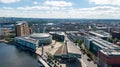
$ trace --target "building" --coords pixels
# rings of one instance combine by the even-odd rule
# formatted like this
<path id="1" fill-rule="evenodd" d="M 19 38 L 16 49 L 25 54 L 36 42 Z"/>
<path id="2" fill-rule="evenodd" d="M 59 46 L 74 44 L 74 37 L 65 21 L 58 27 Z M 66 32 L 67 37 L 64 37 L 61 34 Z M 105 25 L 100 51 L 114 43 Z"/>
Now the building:
<path id="1" fill-rule="evenodd" d="M 29 33 L 28 23 L 25 21 L 17 21 L 16 24 L 17 22 L 16 27 L 16 36 L 27 36 Z"/>
<path id="2" fill-rule="evenodd" d="M 4 35 L 3 34 L 3 28 L 0 28 L 0 36 Z"/>
<path id="3" fill-rule="evenodd" d="M 79 31 L 68 31 L 70 32 L 66 32 L 66 33 L 68 37 L 71 41 L 75 42 L 80 39 L 81 39 L 82 36 L 77 32 Z"/>
<path id="4" fill-rule="evenodd" d="M 120 67 L 120 49 L 111 49 L 113 50 L 107 49 L 103 49 L 105 50 L 100 50 L 98 53 L 98 62 L 100 67 Z"/>
<path id="5" fill-rule="evenodd" d="M 6 36 L 10 34 L 10 30 L 6 29 L 3 30 L 3 35 Z"/>
<path id="6" fill-rule="evenodd" d="M 48 32 L 52 35 L 52 39 L 55 40 L 60 41 L 64 41 L 64 39 L 65 37 L 63 32 Z"/>
<path id="7" fill-rule="evenodd" d="M 89 37 L 85 37 L 84 42 L 85 47 L 93 53 L 97 58 L 96 60 L 99 66 L 102 67 L 119 67 L 120 66 L 120 62 L 117 61 L 120 61 L 120 47 L 109 42 L 97 37 L 92 37 L 94 36 L 90 37 L 89 35 Z"/>
<path id="8" fill-rule="evenodd" d="M 15 37 L 14 40 L 17 44 L 18 43 L 19 46 L 24 46 L 28 48 L 33 51 L 36 51 L 36 48 L 42 45 L 50 44 L 52 41 L 52 36 L 48 35 L 50 34 L 41 33 L 43 34 L 39 33 L 32 33 L 34 34 L 24 37 Z"/>
<path id="9" fill-rule="evenodd" d="M 98 30 L 96 31 L 89 31 L 89 34 L 94 36 L 99 37 L 103 39 L 108 40 L 106 39 L 113 37 L 109 34 L 111 33 L 108 33 L 102 30 Z"/>
<path id="10" fill-rule="evenodd" d="M 29 28 L 29 34 L 32 34 L 33 32 L 32 28 Z"/>
<path id="11" fill-rule="evenodd" d="M 52 36 L 50 34 L 42 33 L 34 33 L 28 37 L 30 37 L 31 38 L 40 40 L 39 41 L 39 46 L 41 46 L 41 44 L 47 45 L 48 44 L 52 43 Z"/>
<path id="12" fill-rule="evenodd" d="M 114 38 L 120 39 L 120 31 L 112 31 L 111 34 L 113 37 Z"/>
<path id="13" fill-rule="evenodd" d="M 64 59 L 71 61 L 69 60 L 78 60 L 76 59 L 81 58 L 81 54 L 80 50 L 76 47 L 74 43 L 70 42 L 66 42 L 68 43 L 63 45 L 55 52 L 54 56 L 57 58 Z"/>

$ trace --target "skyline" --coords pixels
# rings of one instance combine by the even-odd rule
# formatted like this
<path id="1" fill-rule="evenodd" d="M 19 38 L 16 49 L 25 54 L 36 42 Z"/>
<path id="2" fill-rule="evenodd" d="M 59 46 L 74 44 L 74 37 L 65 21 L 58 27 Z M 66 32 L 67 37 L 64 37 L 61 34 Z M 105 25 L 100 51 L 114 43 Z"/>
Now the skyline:
<path id="1" fill-rule="evenodd" d="M 78 18 L 95 19 L 120 19 L 119 16 L 120 18 L 120 3 L 119 5 L 120 1 L 118 0 L 74 0 L 76 1 L 72 0 L 0 0 L 0 17 L 15 17 L 32 18 Z"/>

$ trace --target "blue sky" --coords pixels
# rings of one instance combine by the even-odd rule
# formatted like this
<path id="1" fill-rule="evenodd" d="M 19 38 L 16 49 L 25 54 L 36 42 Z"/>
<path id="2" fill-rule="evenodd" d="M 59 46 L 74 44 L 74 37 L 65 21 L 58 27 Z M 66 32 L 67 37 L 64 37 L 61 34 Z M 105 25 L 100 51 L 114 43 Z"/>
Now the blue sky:
<path id="1" fill-rule="evenodd" d="M 97 19 L 120 19 L 120 0 L 0 0 L 0 17 L 25 17 L 30 18 L 28 17 L 35 18 L 80 18 Z"/>

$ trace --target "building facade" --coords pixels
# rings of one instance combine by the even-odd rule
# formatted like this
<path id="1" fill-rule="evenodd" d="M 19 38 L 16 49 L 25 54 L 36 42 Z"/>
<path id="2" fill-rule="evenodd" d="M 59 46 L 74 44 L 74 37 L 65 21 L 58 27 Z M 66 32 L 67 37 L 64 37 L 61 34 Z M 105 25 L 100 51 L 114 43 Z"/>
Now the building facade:
<path id="1" fill-rule="evenodd" d="M 23 46 L 29 48 L 28 50 L 34 51 L 35 53 L 37 46 L 38 48 L 38 41 L 37 40 L 33 40 L 25 38 L 20 37 L 16 37 L 14 38 L 15 44 L 16 42 L 18 46 Z"/>
<path id="2" fill-rule="evenodd" d="M 47 34 L 43 33 L 45 34 L 41 33 L 43 34 L 39 33 L 34 33 L 28 36 L 22 37 L 15 37 L 14 39 L 15 43 L 16 43 L 20 46 L 24 46 L 28 48 L 33 51 L 36 51 L 36 48 L 40 46 L 41 48 L 42 45 L 51 44 L 52 42 L 52 36 L 48 35 L 50 34 Z"/>
<path id="3" fill-rule="evenodd" d="M 65 37 L 63 32 L 49 32 L 51 36 L 52 34 L 52 39 L 59 41 L 64 41 Z"/>
<path id="4" fill-rule="evenodd" d="M 120 47 L 116 45 L 106 41 L 100 38 L 96 37 L 86 37 L 84 40 L 85 47 L 93 53 L 97 58 L 96 60 L 98 65 L 101 67 L 119 67 L 120 65 L 120 61 L 119 63 L 120 59 Z"/>
<path id="5" fill-rule="evenodd" d="M 27 36 L 29 33 L 28 23 L 25 21 L 17 21 L 16 28 L 16 36 Z"/>

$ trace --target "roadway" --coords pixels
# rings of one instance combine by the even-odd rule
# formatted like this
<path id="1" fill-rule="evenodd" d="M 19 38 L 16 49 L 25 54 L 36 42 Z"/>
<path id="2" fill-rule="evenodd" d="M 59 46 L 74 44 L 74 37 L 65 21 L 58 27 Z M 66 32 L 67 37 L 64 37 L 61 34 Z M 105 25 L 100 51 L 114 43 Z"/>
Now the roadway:
<path id="1" fill-rule="evenodd" d="M 81 53 L 81 58 L 78 59 L 80 64 L 82 65 L 80 66 L 73 66 L 74 67 L 81 67 L 81 66 L 84 67 L 98 67 L 97 64 L 94 64 L 94 61 L 91 60 L 91 61 L 86 60 L 89 58 L 86 54 L 83 54 L 80 50 Z M 68 38 L 66 34 L 65 36 L 65 41 L 66 39 L 68 43 L 69 42 L 73 44 L 74 44 L 76 43 L 74 43 L 70 40 Z M 78 47 L 76 44 L 76 46 L 76 48 L 77 46 L 80 51 L 79 45 Z M 77 61 L 77 63 L 78 63 L 78 62 Z M 74 65 L 75 65 L 75 64 L 74 63 Z M 70 67 L 71 67 L 71 66 L 70 65 Z"/>

